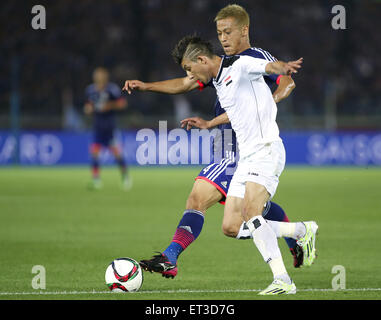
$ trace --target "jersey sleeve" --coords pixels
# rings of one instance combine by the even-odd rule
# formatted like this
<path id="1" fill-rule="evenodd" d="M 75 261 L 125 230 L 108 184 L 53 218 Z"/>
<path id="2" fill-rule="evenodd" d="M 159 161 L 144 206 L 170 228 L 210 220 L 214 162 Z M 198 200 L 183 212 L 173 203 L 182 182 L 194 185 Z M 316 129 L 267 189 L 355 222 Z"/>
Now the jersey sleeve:
<path id="1" fill-rule="evenodd" d="M 110 100 L 117 100 L 121 98 L 122 96 L 120 88 L 115 84 L 110 84 L 109 88 Z"/>
<path id="2" fill-rule="evenodd" d="M 212 80 L 210 81 L 206 84 L 198 80 L 197 79 L 198 86 L 199 84 L 198 90 L 201 91 L 205 89 L 206 87 L 213 86 L 212 81 Z"/>
<path id="3" fill-rule="evenodd" d="M 253 80 L 258 78 L 263 75 L 267 75 L 265 70 L 266 66 L 270 61 L 269 61 L 262 59 L 247 56 L 246 59 L 242 59 L 241 66 L 242 71 L 247 73 L 249 76 L 249 78 Z"/>
<path id="4" fill-rule="evenodd" d="M 267 51 L 260 48 L 259 48 L 254 47 L 249 50 L 245 51 L 245 55 L 247 55 L 251 57 L 262 59 L 271 62 L 277 61 L 277 60 L 272 54 Z M 280 77 L 281 79 L 282 75 L 270 74 L 272 75 L 264 75 L 264 78 L 266 82 L 269 86 L 271 86 L 275 84 L 279 85 Z"/>
<path id="5" fill-rule="evenodd" d="M 198 90 L 200 91 L 204 90 L 204 89 L 206 86 L 204 83 L 198 80 L 197 79 L 198 86 L 199 84 Z"/>
<path id="6" fill-rule="evenodd" d="M 277 83 L 275 84 L 279 85 L 280 78 L 284 75 L 272 74 L 270 75 L 265 75 L 265 80 L 268 79 L 271 84 Z"/>

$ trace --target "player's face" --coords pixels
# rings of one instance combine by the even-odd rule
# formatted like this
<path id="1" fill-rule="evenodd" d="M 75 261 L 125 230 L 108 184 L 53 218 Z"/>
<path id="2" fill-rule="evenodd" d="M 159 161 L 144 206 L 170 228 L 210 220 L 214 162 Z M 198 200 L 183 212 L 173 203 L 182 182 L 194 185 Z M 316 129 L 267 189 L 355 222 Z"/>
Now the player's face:
<path id="1" fill-rule="evenodd" d="M 238 54 L 244 50 L 248 39 L 248 26 L 240 27 L 237 23 L 234 17 L 229 17 L 224 19 L 218 20 L 216 24 L 217 26 L 217 32 L 218 38 L 221 44 L 226 55 L 233 55 Z"/>
<path id="2" fill-rule="evenodd" d="M 108 74 L 106 71 L 99 69 L 98 69 L 94 71 L 93 78 L 94 84 L 95 82 L 98 86 L 102 86 L 101 87 L 106 85 L 108 81 Z"/>
<path id="3" fill-rule="evenodd" d="M 188 59 L 183 59 L 181 66 L 186 72 L 189 79 L 194 80 L 198 80 L 204 83 L 208 83 L 212 77 L 209 70 L 208 66 L 205 60 L 201 58 L 198 58 L 196 62 L 192 61 Z"/>

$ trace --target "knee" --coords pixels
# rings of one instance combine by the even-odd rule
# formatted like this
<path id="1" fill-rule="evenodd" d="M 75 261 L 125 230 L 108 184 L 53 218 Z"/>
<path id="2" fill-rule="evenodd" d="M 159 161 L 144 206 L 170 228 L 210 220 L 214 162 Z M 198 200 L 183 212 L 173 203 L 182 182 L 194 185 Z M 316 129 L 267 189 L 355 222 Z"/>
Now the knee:
<path id="1" fill-rule="evenodd" d="M 94 161 L 98 161 L 99 159 L 99 153 L 97 152 L 91 152 L 91 159 Z"/>
<path id="2" fill-rule="evenodd" d="M 91 156 L 95 158 L 98 157 L 101 150 L 101 145 L 97 144 L 92 144 L 90 148 L 90 152 Z"/>
<path id="3" fill-rule="evenodd" d="M 110 148 L 110 149 L 113 155 L 116 159 L 120 159 L 122 158 L 121 156 L 121 152 L 118 147 L 114 146 L 113 146 L 111 147 Z"/>
<path id="4" fill-rule="evenodd" d="M 237 237 L 239 230 L 240 226 L 236 227 L 238 226 L 231 224 L 223 222 L 222 227 L 222 231 L 225 236 L 229 237 L 233 237 L 233 238 Z"/>

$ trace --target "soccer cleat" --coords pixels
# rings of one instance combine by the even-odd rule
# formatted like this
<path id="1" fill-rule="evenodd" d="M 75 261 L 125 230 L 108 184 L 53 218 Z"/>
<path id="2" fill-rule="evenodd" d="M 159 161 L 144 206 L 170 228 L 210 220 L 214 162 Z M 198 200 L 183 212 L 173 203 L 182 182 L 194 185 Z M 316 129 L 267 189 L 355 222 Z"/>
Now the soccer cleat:
<path id="1" fill-rule="evenodd" d="M 297 243 L 294 248 L 290 248 L 290 251 L 294 259 L 293 264 L 295 268 L 299 268 L 303 263 L 303 251 L 302 247 L 300 247 Z"/>
<path id="2" fill-rule="evenodd" d="M 170 278 L 174 278 L 177 274 L 177 265 L 173 265 L 168 259 L 165 254 L 159 253 L 161 254 L 155 255 L 149 260 L 141 260 L 139 263 L 143 270 L 153 272 L 161 273 L 163 277 Z"/>
<path id="3" fill-rule="evenodd" d="M 291 284 L 287 284 L 287 283 L 279 279 L 275 279 L 268 287 L 259 293 L 259 295 L 271 295 L 290 294 L 295 294 L 296 292 L 296 287 L 293 280 Z"/>
<path id="4" fill-rule="evenodd" d="M 306 228 L 306 232 L 304 236 L 297 240 L 297 244 L 302 248 L 303 252 L 303 266 L 311 266 L 314 261 L 316 257 L 316 250 L 315 246 L 316 236 L 318 228 L 318 225 L 313 221 L 309 221 L 307 222 L 303 222 Z"/>
<path id="5" fill-rule="evenodd" d="M 98 190 L 102 189 L 103 185 L 102 181 L 99 179 L 94 179 L 89 183 L 88 188 L 91 190 Z"/>
<path id="6" fill-rule="evenodd" d="M 127 178 L 127 177 L 123 179 L 122 184 L 122 189 L 126 191 L 130 190 L 132 187 L 132 178 Z"/>

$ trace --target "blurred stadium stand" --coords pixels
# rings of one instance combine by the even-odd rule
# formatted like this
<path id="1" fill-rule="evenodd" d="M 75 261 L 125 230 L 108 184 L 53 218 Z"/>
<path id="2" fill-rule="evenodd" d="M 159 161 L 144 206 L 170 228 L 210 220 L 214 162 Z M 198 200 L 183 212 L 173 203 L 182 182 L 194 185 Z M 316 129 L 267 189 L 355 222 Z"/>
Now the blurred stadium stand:
<path id="1" fill-rule="evenodd" d="M 47 29 L 38 31 L 31 28 L 31 9 L 35 1 L 17 1 L 2 1 L 0 5 L 0 129 L 8 130 L 13 126 L 23 129 L 54 129 L 85 130 L 91 125 L 82 114 L 84 89 L 91 81 L 91 73 L 96 66 L 102 65 L 110 69 L 112 80 L 121 86 L 125 79 L 140 79 L 144 81 L 154 81 L 183 75 L 182 71 L 172 60 L 170 52 L 176 43 L 183 35 L 196 32 L 212 41 L 220 51 L 213 20 L 218 10 L 230 2 L 218 0 L 197 0 L 187 1 L 153 0 L 131 1 L 70 0 L 38 1 L 47 8 Z M 279 59 L 286 60 L 303 56 L 305 60 L 302 71 L 294 77 L 297 87 L 290 98 L 280 104 L 278 120 L 281 129 L 290 130 L 379 130 L 381 126 L 381 61 L 378 56 L 381 51 L 380 31 L 381 1 L 341 1 L 347 11 L 347 29 L 334 31 L 331 26 L 333 1 L 324 0 L 298 1 L 266 0 L 237 2 L 246 8 L 251 16 L 251 45 L 266 49 Z M 135 93 L 128 97 L 129 109 L 120 116 L 120 127 L 132 129 L 157 126 L 159 120 L 170 120 L 170 126 L 177 127 L 176 100 L 171 96 L 149 93 Z M 187 102 L 193 113 L 209 118 L 212 114 L 215 95 L 213 89 L 203 93 L 193 92 L 186 95 Z M 10 109 L 19 101 L 19 111 Z"/>

